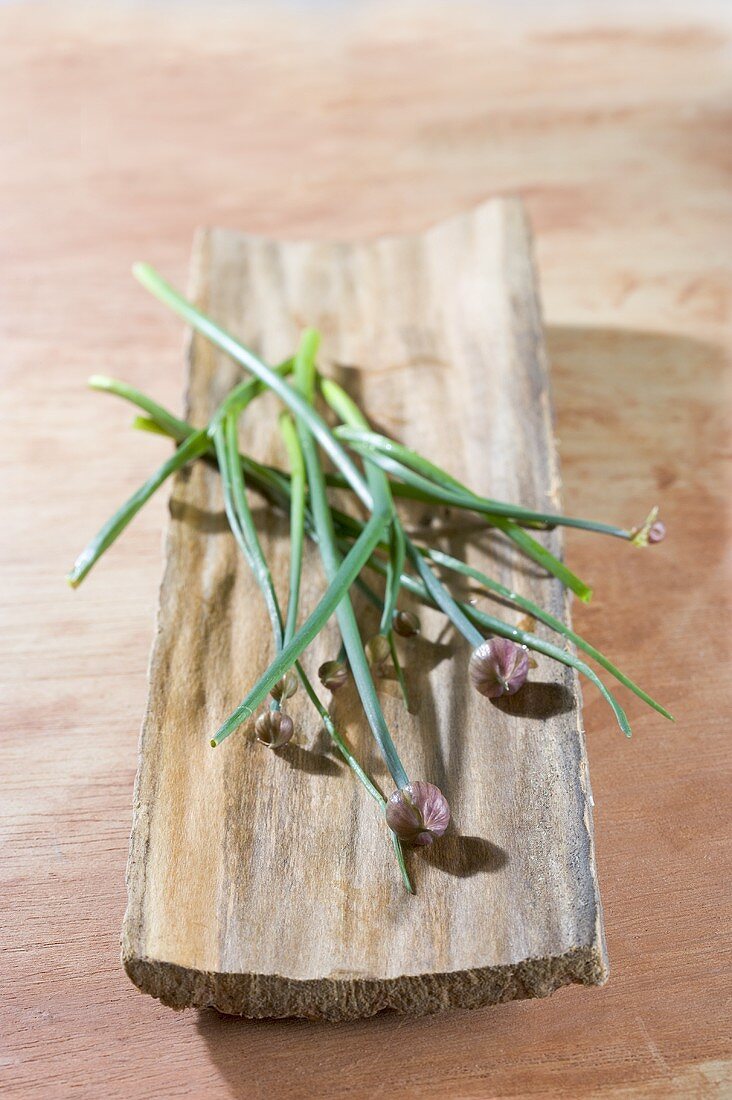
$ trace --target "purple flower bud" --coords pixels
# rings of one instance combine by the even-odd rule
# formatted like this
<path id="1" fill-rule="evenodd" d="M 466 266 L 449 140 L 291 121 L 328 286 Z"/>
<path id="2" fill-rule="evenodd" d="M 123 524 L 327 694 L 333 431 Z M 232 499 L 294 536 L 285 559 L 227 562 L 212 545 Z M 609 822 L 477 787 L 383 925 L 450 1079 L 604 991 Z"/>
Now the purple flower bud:
<path id="1" fill-rule="evenodd" d="M 665 538 L 666 532 L 666 525 L 661 521 L 657 519 L 650 527 L 648 533 L 648 540 L 649 544 L 655 544 L 661 542 Z"/>
<path id="2" fill-rule="evenodd" d="M 267 710 L 258 717 L 255 724 L 255 732 L 258 740 L 274 749 L 282 747 L 290 741 L 294 732 L 294 725 L 290 716 L 283 712 L 278 710 L 273 711 Z"/>
<path id="3" fill-rule="evenodd" d="M 490 698 L 497 698 L 505 694 L 510 695 L 515 694 L 526 682 L 529 670 L 529 655 L 526 648 L 502 637 L 495 637 L 486 641 L 476 648 L 470 658 L 469 671 L 471 682 L 478 692 Z"/>
<path id="4" fill-rule="evenodd" d="M 296 693 L 298 686 L 298 677 L 294 670 L 290 669 L 272 688 L 270 693 L 273 699 L 279 702 L 283 702 L 290 698 Z"/>
<path id="5" fill-rule="evenodd" d="M 366 643 L 365 648 L 366 655 L 373 672 L 376 676 L 381 675 L 385 664 L 390 656 L 390 648 L 388 638 L 383 635 L 379 634 L 374 636 Z"/>
<path id="6" fill-rule="evenodd" d="M 411 637 L 419 633 L 420 627 L 420 623 L 419 619 L 413 612 L 400 610 L 395 610 L 393 618 L 393 628 L 396 633 L 403 637 Z"/>
<path id="7" fill-rule="evenodd" d="M 638 528 L 633 528 L 630 532 L 630 538 L 633 543 L 638 546 L 645 546 L 655 544 L 660 542 L 665 538 L 666 532 L 665 524 L 657 518 L 659 509 L 656 505 L 650 512 L 642 524 Z"/>
<path id="8" fill-rule="evenodd" d="M 447 802 L 440 789 L 431 783 L 418 781 L 396 791 L 389 797 L 386 807 L 386 822 L 400 840 L 413 846 L 424 846 L 429 845 L 444 833 L 448 826 L 450 818 L 450 810 Z"/>
<path id="9" fill-rule="evenodd" d="M 335 660 L 331 660 L 322 664 L 318 670 L 318 676 L 323 686 L 330 691 L 334 692 L 340 688 L 348 681 L 349 675 L 348 667 L 346 663 Z"/>

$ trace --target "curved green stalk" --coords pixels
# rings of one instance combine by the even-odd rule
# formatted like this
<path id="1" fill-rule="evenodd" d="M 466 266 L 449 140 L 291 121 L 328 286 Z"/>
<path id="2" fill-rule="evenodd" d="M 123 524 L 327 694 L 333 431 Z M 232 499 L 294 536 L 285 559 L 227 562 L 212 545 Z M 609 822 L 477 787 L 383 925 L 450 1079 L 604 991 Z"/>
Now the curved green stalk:
<path id="1" fill-rule="evenodd" d="M 376 506 L 380 506 L 390 511 L 393 517 L 389 533 L 390 554 L 380 631 L 385 637 L 390 634 L 400 586 L 399 581 L 405 561 L 405 541 L 402 527 L 395 510 L 388 480 L 382 472 L 369 463 L 364 472 Z M 347 426 L 356 430 L 369 431 L 369 422 L 354 401 L 338 383 L 321 375 L 319 379 L 321 392 L 326 402 Z"/>
<path id="2" fill-rule="evenodd" d="M 404 532 L 400 521 L 396 516 L 391 525 L 389 535 L 389 556 L 383 609 L 380 624 L 380 632 L 389 638 L 391 646 L 392 626 L 400 589 L 400 578 L 404 569 L 406 554 L 406 548 Z"/>
<path id="3" fill-rule="evenodd" d="M 118 380 L 94 375 L 89 381 L 91 388 L 121 397 L 136 406 L 148 412 L 148 418 L 135 418 L 133 426 L 139 429 L 164 435 L 180 444 L 197 430 L 187 422 L 175 417 L 166 409 L 135 388 Z M 280 505 L 289 504 L 289 480 L 282 470 L 260 463 L 248 456 L 239 455 L 244 473 L 258 490 L 263 492 Z M 209 433 L 209 445 L 204 453 L 215 453 L 213 439 Z M 292 362 L 289 360 L 274 369 L 279 371 Z"/>
<path id="4" fill-rule="evenodd" d="M 133 429 L 145 432 L 167 438 L 172 438 L 171 433 L 162 427 L 150 416 L 134 416 L 132 423 Z"/>
<path id="5" fill-rule="evenodd" d="M 483 636 L 466 616 L 447 589 L 436 576 L 410 539 L 402 531 L 401 536 L 402 547 L 413 562 L 431 599 L 449 618 L 474 647 L 481 644 Z M 356 405 L 338 384 L 329 379 L 321 378 L 321 391 L 326 401 L 348 426 L 368 430 L 368 422 Z M 390 510 L 392 515 L 392 530 L 402 527 L 395 511 L 387 477 L 371 453 L 366 456 L 366 476 L 375 501 L 383 502 Z M 394 602 L 389 609 L 389 625 L 402 578 L 403 555 L 399 564 L 400 572 L 394 576 L 395 562 L 390 543 L 389 562 L 387 566 L 387 593 Z M 388 636 L 392 655 L 396 654 L 390 629 Z M 398 676 L 401 671 L 397 654 L 396 667 Z M 405 691 L 404 679 L 400 675 L 400 683 Z"/>
<path id="6" fill-rule="evenodd" d="M 347 589 L 342 589 L 337 613 L 342 639 L 345 646 L 351 671 L 370 727 L 397 787 L 404 788 L 410 782 L 389 732 L 376 691 Z M 314 435 L 303 418 L 298 423 L 298 434 L 305 462 L 310 490 L 310 502 L 322 560 L 331 589 L 336 586 L 339 572 L 344 566 L 336 546 L 332 518 L 320 459 L 315 444 Z M 318 344 L 318 335 L 309 330 L 304 335 L 296 358 L 295 369 L 296 382 L 304 400 L 309 403 L 313 400 L 315 372 L 314 360 Z M 375 482 L 369 486 L 374 498 L 374 511 L 367 527 L 376 520 L 380 521 L 382 534 L 394 511 L 388 493 L 384 494 L 381 486 Z"/>
<path id="7" fill-rule="evenodd" d="M 439 485 L 447 485 L 461 493 L 465 492 L 482 503 L 481 511 L 515 520 L 541 524 L 549 527 L 564 526 L 596 532 L 627 540 L 631 538 L 631 532 L 614 525 L 530 509 L 480 496 L 416 451 L 376 432 L 346 427 L 336 430 L 335 434 L 361 453 L 366 450 L 375 451 L 392 457 L 427 479 Z"/>
<path id="8" fill-rule="evenodd" d="M 575 669 L 596 685 L 611 707 L 621 729 L 628 736 L 632 735 L 625 711 L 590 666 L 572 654 L 548 642 L 531 633 L 509 625 L 502 621 L 465 603 L 453 600 L 459 613 L 458 622 L 467 619 L 473 628 L 478 625 L 490 633 L 506 637 Z M 432 596 L 423 580 L 415 578 L 405 573 L 402 577 L 402 586 L 428 605 L 442 608 Z M 383 575 L 386 567 L 378 558 L 371 558 L 368 566 Z M 477 634 L 471 632 L 465 637 L 472 643 Z M 479 634 L 481 642 L 484 637 Z"/>
<path id="9" fill-rule="evenodd" d="M 454 489 L 440 487 L 391 457 L 373 449 L 363 448 L 363 455 L 368 461 L 380 467 L 384 472 L 394 476 L 419 489 L 436 502 L 459 508 L 473 510 L 485 515 L 487 522 L 502 532 L 522 550 L 526 555 L 559 580 L 585 602 L 590 602 L 592 589 L 571 571 L 566 565 L 513 520 L 488 512 L 480 500 L 466 489 L 460 492 Z"/>
<path id="10" fill-rule="evenodd" d="M 433 603 L 437 605 L 452 622 L 466 639 L 474 648 L 480 645 L 484 640 L 483 636 L 464 614 L 461 608 L 443 584 L 439 581 L 413 543 L 409 541 L 407 545 L 408 554 L 420 577 L 425 589 Z"/>
<path id="11" fill-rule="evenodd" d="M 100 375 L 92 375 L 88 380 L 87 385 L 92 389 L 98 392 L 111 393 L 128 401 L 145 411 L 165 433 L 170 436 L 178 442 L 185 440 L 195 429 L 180 418 L 176 417 L 162 406 L 134 387 L 119 380 Z"/>
<path id="12" fill-rule="evenodd" d="M 277 649 L 281 650 L 283 639 L 282 617 L 271 574 L 261 546 L 246 495 L 246 488 L 238 453 L 237 412 L 229 412 L 214 430 L 220 467 L 221 463 L 219 440 L 223 435 L 225 460 L 235 513 L 250 549 L 252 570 L 264 597 L 271 623 Z"/>
<path id="13" fill-rule="evenodd" d="M 354 463 L 320 416 L 304 398 L 269 366 L 180 294 L 148 264 L 138 263 L 133 266 L 133 274 L 143 286 L 203 335 L 276 393 L 294 414 L 303 421 L 329 456 L 338 466 L 366 507 L 370 508 L 374 505 L 370 494 Z"/>
<path id="14" fill-rule="evenodd" d="M 406 540 L 399 516 L 396 512 L 388 479 L 374 464 L 367 462 L 365 470 L 367 481 L 375 503 L 375 507 L 382 507 L 390 512 L 392 517 L 389 529 L 389 554 L 384 597 L 379 629 L 379 633 L 386 638 L 405 707 L 409 711 L 409 698 L 405 679 L 394 639 L 392 624 L 400 589 L 400 580 L 404 567 L 406 552 Z M 347 425 L 368 430 L 369 426 L 367 419 L 356 404 L 338 383 L 321 375 L 319 379 L 321 392 L 327 404 Z"/>
<path id="15" fill-rule="evenodd" d="M 405 709 L 410 713 L 410 700 L 406 680 L 399 656 L 394 635 L 394 631 L 390 630 L 386 635 L 389 644 L 389 648 L 393 666 L 397 677 L 397 680 Z"/>
<path id="16" fill-rule="evenodd" d="M 287 615 L 284 634 L 284 641 L 289 642 L 295 633 L 298 611 L 301 580 L 305 518 L 305 500 L 306 478 L 304 461 L 293 419 L 288 413 L 281 413 L 278 421 L 281 436 L 285 445 L 290 466 L 290 570 Z"/>
<path id="17" fill-rule="evenodd" d="M 669 720 L 675 721 L 672 715 L 625 674 L 601 652 L 563 622 L 544 610 L 534 602 L 520 596 L 479 570 L 439 550 L 429 547 L 419 547 L 419 551 L 436 563 L 455 572 L 473 579 L 486 588 L 548 626 L 553 630 L 571 640 L 577 647 L 585 652 L 621 683 L 652 708 Z"/>
<path id="18" fill-rule="evenodd" d="M 205 453 L 208 447 L 208 441 L 205 431 L 192 433 L 188 438 L 125 503 L 103 526 L 77 558 L 67 577 L 68 583 L 74 588 L 78 586 L 102 555 L 114 542 L 143 506 L 165 481 L 189 462 Z"/>
<path id="19" fill-rule="evenodd" d="M 410 712 L 410 700 L 406 680 L 399 656 L 393 629 L 385 635 L 388 641 L 390 653 L 403 701 L 406 710 Z M 362 578 L 357 577 L 355 584 L 366 597 L 379 611 L 383 613 L 384 602 Z"/>
<path id="20" fill-rule="evenodd" d="M 284 643 L 289 642 L 295 632 L 299 602 L 305 519 L 305 500 L 306 474 L 303 456 L 294 421 L 288 413 L 282 413 L 279 418 L 280 431 L 287 452 L 291 470 L 290 485 L 291 494 L 290 513 L 290 573 L 287 615 L 284 634 Z M 355 758 L 335 726 L 327 709 L 320 700 L 311 683 L 298 663 L 298 672 L 305 690 L 320 716 L 326 730 L 343 757 L 370 795 L 385 813 L 386 800 Z M 395 834 L 390 831 L 391 838 L 404 886 L 411 894 L 414 890 L 406 867 L 402 846 Z"/>
<path id="21" fill-rule="evenodd" d="M 325 593 L 314 610 L 241 703 L 223 724 L 212 739 L 212 745 L 218 745 L 246 720 L 252 716 L 256 708 L 266 697 L 273 686 L 293 665 L 303 651 L 317 635 L 341 602 L 344 595 L 371 555 L 381 539 L 389 518 L 375 513 L 364 526 L 362 533 L 342 562 Z"/>
<path id="22" fill-rule="evenodd" d="M 465 605 L 465 612 L 468 617 L 491 633 L 511 639 L 533 650 L 569 666 L 581 673 L 597 687 L 612 709 L 621 730 L 627 737 L 631 737 L 631 728 L 623 707 L 618 702 L 613 694 L 589 665 L 579 658 L 552 643 L 545 641 L 534 634 L 509 625 L 498 619 L 469 605 Z"/>

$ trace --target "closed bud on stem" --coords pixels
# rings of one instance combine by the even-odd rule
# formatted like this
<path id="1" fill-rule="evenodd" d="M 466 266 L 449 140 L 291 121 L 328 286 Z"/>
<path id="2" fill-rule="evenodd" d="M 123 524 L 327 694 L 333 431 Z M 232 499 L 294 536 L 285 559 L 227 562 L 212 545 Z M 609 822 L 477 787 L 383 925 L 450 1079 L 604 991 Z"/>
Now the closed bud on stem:
<path id="1" fill-rule="evenodd" d="M 384 667 L 390 656 L 390 648 L 388 639 L 385 635 L 379 634 L 374 636 L 366 643 L 365 648 L 366 655 L 373 672 L 377 676 L 382 674 Z"/>
<path id="2" fill-rule="evenodd" d="M 665 538 L 666 532 L 666 528 L 664 523 L 658 519 L 658 514 L 659 510 L 656 505 L 649 513 L 642 525 L 633 529 L 630 533 L 633 544 L 639 546 L 643 546 L 652 545 L 661 542 Z"/>
<path id="3" fill-rule="evenodd" d="M 470 658 L 469 669 L 470 680 L 477 691 L 489 698 L 497 698 L 501 696 L 514 694 L 523 686 L 527 679 L 530 665 L 528 652 L 526 648 L 508 639 L 495 637 L 486 641 L 476 648 Z"/>
<path id="4" fill-rule="evenodd" d="M 272 688 L 270 693 L 273 699 L 278 702 L 284 702 L 293 696 L 296 692 L 298 688 L 298 677 L 294 670 L 290 669 Z"/>
<path id="5" fill-rule="evenodd" d="M 349 677 L 348 667 L 346 663 L 336 660 L 331 660 L 322 664 L 318 670 L 318 676 L 322 685 L 329 691 L 334 692 L 346 684 Z"/>
<path id="6" fill-rule="evenodd" d="M 255 731 L 257 739 L 264 744 L 274 749 L 282 747 L 290 741 L 294 732 L 294 724 L 290 716 L 279 710 L 267 710 L 258 717 L 255 724 Z"/>
<path id="7" fill-rule="evenodd" d="M 401 610 L 395 610 L 392 624 L 395 632 L 403 637 L 411 637 L 419 633 L 420 629 L 420 620 L 413 612 Z"/>
<path id="8" fill-rule="evenodd" d="M 424 846 L 429 845 L 446 831 L 450 818 L 450 810 L 446 799 L 437 786 L 427 782 L 417 781 L 393 792 L 386 804 L 386 818 L 388 826 L 402 842 L 414 846 Z"/>

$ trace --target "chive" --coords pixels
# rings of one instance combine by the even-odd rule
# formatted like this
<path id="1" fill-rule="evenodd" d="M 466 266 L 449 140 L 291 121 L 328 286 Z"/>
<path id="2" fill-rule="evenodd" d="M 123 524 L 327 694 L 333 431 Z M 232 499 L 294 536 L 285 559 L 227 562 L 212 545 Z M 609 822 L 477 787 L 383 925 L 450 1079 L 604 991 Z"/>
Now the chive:
<path id="1" fill-rule="evenodd" d="M 328 455 L 339 467 L 353 489 L 367 507 L 371 508 L 373 502 L 363 480 L 353 462 L 322 419 L 303 397 L 257 356 L 182 296 L 148 264 L 138 263 L 133 266 L 133 273 L 141 284 L 194 328 L 275 392 L 295 415 L 305 423 Z"/>
<path id="2" fill-rule="evenodd" d="M 106 392 L 115 394 L 148 411 L 156 426 L 167 434 L 171 434 L 174 438 L 180 433 L 189 429 L 187 423 L 174 417 L 165 409 L 133 387 L 110 378 L 103 378 L 97 376 L 88 383 L 95 389 L 102 389 Z M 233 503 L 233 493 L 231 464 L 227 458 L 227 448 L 219 428 L 219 446 L 216 450 L 219 461 L 219 466 L 222 472 L 222 477 L 226 476 L 225 489 L 225 504 L 228 497 L 229 503 L 228 515 L 234 535 L 240 532 L 239 544 L 246 560 L 252 564 L 251 552 L 248 541 L 244 536 Z M 301 669 L 297 669 L 304 683 L 305 689 L 317 708 L 321 718 L 323 718 L 330 735 L 335 741 L 351 768 L 353 768 L 354 758 L 338 734 L 330 717 Z M 373 797 L 375 792 L 376 799 L 385 805 L 383 797 L 374 786 L 357 763 L 356 772 L 361 780 L 367 779 L 367 789 Z M 237 454 L 244 471 L 251 470 L 260 474 L 268 468 L 245 458 Z M 288 496 L 291 491 L 292 482 L 287 483 L 280 472 L 276 472 L 279 479 L 274 486 L 281 489 L 285 483 Z M 408 883 L 400 846 L 397 853 L 402 869 L 402 875 L 406 879 L 407 889 L 412 890 Z M 292 360 L 287 360 L 275 369 L 278 371 L 292 371 Z M 216 435 L 214 440 L 207 440 L 206 449 L 212 447 L 216 448 Z M 198 432 L 201 438 L 206 438 L 206 432 Z M 296 617 L 297 602 L 295 601 L 293 613 Z M 283 673 L 293 666 L 288 664 Z M 264 699 L 269 688 L 261 695 Z M 241 389 L 237 398 L 241 401 Z M 275 676 L 272 687 L 279 677 Z M 254 396 L 253 386 L 250 392 Z M 233 459 L 233 452 L 228 458 Z M 296 585 L 299 591 L 299 580 Z"/>
<path id="3" fill-rule="evenodd" d="M 261 547 L 247 499 L 244 479 L 238 452 L 237 413 L 231 411 L 216 428 L 214 436 L 221 468 L 220 440 L 223 436 L 223 449 L 225 465 L 233 501 L 234 512 L 249 546 L 252 570 L 263 594 L 272 626 L 275 642 L 278 650 L 282 649 L 282 618 L 271 574 Z"/>
<path id="4" fill-rule="evenodd" d="M 135 416 L 132 422 L 132 427 L 136 430 L 143 431 L 161 436 L 165 438 L 171 438 L 170 433 L 160 426 L 152 417 L 140 416 Z"/>
<path id="5" fill-rule="evenodd" d="M 393 515 L 389 533 L 390 554 L 386 589 L 380 626 L 380 632 L 387 636 L 390 632 L 399 590 L 399 581 L 405 561 L 405 541 L 402 527 L 395 510 L 388 480 L 381 471 L 368 464 L 366 468 L 366 476 L 374 501 L 390 511 Z M 369 424 L 362 412 L 341 386 L 331 379 L 319 376 L 320 388 L 326 402 L 335 413 L 350 427 L 368 431 Z"/>
<path id="6" fill-rule="evenodd" d="M 480 510 L 492 515 L 499 515 L 519 522 L 523 521 L 533 524 L 540 524 L 548 527 L 565 526 L 605 534 L 627 540 L 631 538 L 631 532 L 613 525 L 552 513 L 546 513 L 479 496 L 445 471 L 415 451 L 389 438 L 372 431 L 363 431 L 349 427 L 342 427 L 335 432 L 337 437 L 343 439 L 360 452 L 367 450 L 390 456 L 437 485 L 442 485 L 468 495 L 482 504 Z"/>
<path id="7" fill-rule="evenodd" d="M 284 643 L 288 642 L 294 634 L 296 628 L 300 590 L 305 518 L 305 488 L 306 474 L 303 456 L 294 422 L 289 414 L 283 413 L 279 419 L 279 428 L 287 452 L 291 470 L 290 484 L 291 494 L 290 517 L 290 569 L 287 617 L 284 634 Z M 305 690 L 319 714 L 327 732 L 345 760 L 370 795 L 385 813 L 386 800 L 353 755 L 334 724 L 328 711 L 321 702 L 299 663 L 297 669 Z M 391 838 L 404 886 L 411 894 L 414 890 L 406 866 L 402 846 L 395 834 L 390 832 Z"/>
<path id="8" fill-rule="evenodd" d="M 525 611 L 538 620 L 549 626 L 552 630 L 566 637 L 595 660 L 621 683 L 651 707 L 669 720 L 674 721 L 673 716 L 633 681 L 618 669 L 605 655 L 559 619 L 544 610 L 534 602 L 520 596 L 479 570 L 437 549 L 426 547 L 419 550 L 436 563 L 462 575 L 470 577 L 489 590 L 496 593 L 504 599 Z"/>
<path id="9" fill-rule="evenodd" d="M 484 640 L 483 636 L 465 615 L 461 608 L 446 588 L 436 577 L 412 542 L 408 540 L 407 547 L 409 556 L 416 569 L 431 600 L 435 604 L 443 611 L 466 639 L 474 648 L 480 645 Z"/>
<path id="10" fill-rule="evenodd" d="M 74 588 L 79 585 L 102 555 L 114 542 L 143 506 L 168 477 L 182 468 L 189 462 L 205 453 L 208 443 L 205 431 L 193 432 L 174 454 L 139 488 L 103 526 L 77 558 L 67 577 L 68 583 Z"/>
<path id="11" fill-rule="evenodd" d="M 409 699 L 406 683 L 393 636 L 392 624 L 400 589 L 400 579 L 404 567 L 406 551 L 406 541 L 400 519 L 395 509 L 389 483 L 383 472 L 371 463 L 366 463 L 366 476 L 376 507 L 381 506 L 390 512 L 392 517 L 389 529 L 389 557 L 387 569 L 385 592 L 379 631 L 386 638 L 405 707 L 409 711 Z M 369 424 L 362 412 L 342 387 L 332 380 L 320 375 L 319 379 L 321 392 L 328 405 L 348 425 L 368 430 Z"/>
<path id="12" fill-rule="evenodd" d="M 154 420 L 157 425 L 178 442 L 183 442 L 194 429 L 184 421 L 174 416 L 157 403 L 135 388 L 121 381 L 100 375 L 93 375 L 88 380 L 88 386 L 95 391 L 111 393 L 123 398 L 145 411 Z"/>
<path id="13" fill-rule="evenodd" d="M 136 418 L 132 426 L 148 431 L 154 431 L 168 436 L 178 442 L 182 442 L 197 429 L 185 421 L 174 417 L 170 412 L 133 387 L 118 380 L 95 376 L 89 382 L 92 388 L 116 395 L 149 412 L 149 418 Z M 289 502 L 289 479 L 281 471 L 258 462 L 247 456 L 239 455 L 244 473 L 260 491 L 281 505 Z M 211 437 L 205 453 L 214 453 L 215 447 Z M 282 369 L 282 364 L 276 370 Z"/>
<path id="14" fill-rule="evenodd" d="M 410 702 L 406 680 L 402 666 L 399 657 L 393 630 L 389 630 L 386 635 L 389 645 L 390 653 L 405 709 L 410 712 Z"/>
<path id="15" fill-rule="evenodd" d="M 400 585 L 405 551 L 414 563 L 431 598 L 474 646 L 480 645 L 484 637 L 467 618 L 449 592 L 432 571 L 409 538 L 401 531 L 401 523 L 395 511 L 387 477 L 374 460 L 374 455 L 369 452 L 366 456 L 366 475 L 375 501 L 381 502 L 392 512 L 392 530 L 399 529 L 402 553 L 399 562 L 399 572 L 394 576 L 395 556 L 391 548 L 387 568 L 387 596 L 385 600 L 385 608 L 389 599 L 389 623 L 390 625 Z M 321 379 L 321 392 L 332 409 L 351 427 L 368 429 L 368 422 L 356 405 L 340 386 L 328 379 Z M 391 653 L 397 658 L 395 666 L 406 701 L 406 690 L 390 628 L 387 634 Z"/>
<path id="16" fill-rule="evenodd" d="M 293 419 L 288 413 L 281 413 L 279 419 L 279 429 L 287 452 L 291 470 L 290 481 L 290 567 L 289 590 L 287 616 L 284 634 L 284 641 L 289 642 L 293 636 L 296 628 L 301 580 L 305 516 L 305 500 L 306 478 L 304 461 Z"/>
<path id="17" fill-rule="evenodd" d="M 409 781 L 385 721 L 361 639 L 352 605 L 346 588 L 337 607 L 338 620 L 351 671 L 370 727 L 396 785 L 400 789 L 408 786 Z M 322 468 L 315 444 L 314 435 L 302 418 L 298 423 L 298 434 L 305 461 L 310 491 L 310 498 L 321 557 L 331 588 L 335 587 L 342 560 L 336 547 L 333 524 Z M 295 375 L 299 391 L 307 402 L 313 401 L 315 373 L 314 360 L 318 344 L 318 335 L 309 329 L 304 335 L 295 361 Z M 381 534 L 394 507 L 389 508 L 390 498 L 375 481 L 370 487 L 374 494 L 375 508 L 369 523 L 381 516 Z"/>
<path id="18" fill-rule="evenodd" d="M 483 506 L 480 498 L 473 496 L 467 489 L 463 492 L 435 485 L 425 477 L 411 470 L 396 460 L 373 449 L 363 448 L 363 456 L 387 473 L 402 478 L 406 483 L 422 490 L 426 499 L 451 506 L 480 512 L 485 515 L 488 523 L 501 531 L 518 546 L 526 555 L 559 580 L 585 602 L 590 602 L 592 589 L 579 578 L 559 559 L 512 520 L 488 512 Z"/>
<path id="19" fill-rule="evenodd" d="M 344 595 L 373 552 L 383 533 L 389 518 L 375 513 L 364 526 L 363 531 L 343 560 L 331 583 L 316 607 L 289 642 L 236 709 L 223 724 L 212 739 L 212 745 L 218 745 L 252 715 L 274 685 L 293 665 L 303 651 L 317 635 L 342 601 Z"/>
<path id="20" fill-rule="evenodd" d="M 572 654 L 540 638 L 532 633 L 523 631 L 464 603 L 453 600 L 458 613 L 457 619 L 462 625 L 465 618 L 475 630 L 463 635 L 472 643 L 477 636 L 483 641 L 483 636 L 476 628 L 476 624 L 491 633 L 506 637 L 575 669 L 596 685 L 611 707 L 622 731 L 629 737 L 631 730 L 624 710 L 591 667 Z M 402 586 L 414 594 L 426 604 L 442 608 L 427 587 L 423 579 L 417 579 L 406 573 L 402 575 Z M 378 572 L 385 573 L 385 566 L 374 557 L 368 564 Z"/>

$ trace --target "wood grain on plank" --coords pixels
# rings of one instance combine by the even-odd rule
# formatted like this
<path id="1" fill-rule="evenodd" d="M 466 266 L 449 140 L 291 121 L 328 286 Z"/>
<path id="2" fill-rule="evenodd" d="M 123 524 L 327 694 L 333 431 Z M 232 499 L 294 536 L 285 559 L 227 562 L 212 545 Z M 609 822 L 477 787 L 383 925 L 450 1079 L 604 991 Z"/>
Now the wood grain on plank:
<path id="1" fill-rule="evenodd" d="M 176 480 L 136 792 L 123 949 L 126 970 L 139 987 L 174 1007 L 214 1005 L 223 1011 L 258 1016 L 293 1014 L 341 1019 L 371 1014 L 387 1006 L 412 1014 L 546 994 L 569 982 L 602 983 L 606 970 L 578 686 L 573 672 L 542 659 L 529 687 L 506 707 L 495 706 L 467 687 L 468 648 L 435 612 L 422 612 L 423 634 L 402 647 L 414 704 L 407 714 L 390 681 L 380 683 L 386 716 L 410 776 L 434 781 L 445 791 L 455 814 L 452 832 L 425 854 L 409 858 L 418 894 L 403 891 L 380 813 L 329 746 L 302 690 L 288 706 L 298 727 L 297 743 L 274 754 L 254 741 L 246 726 L 213 752 L 208 738 L 273 657 L 264 603 L 223 519 L 218 473 L 201 462 Z M 546 365 L 527 225 L 519 202 L 495 201 L 417 236 L 384 238 L 362 244 L 280 243 L 220 229 L 200 234 L 195 248 L 193 290 L 204 309 L 272 362 L 290 354 L 304 325 L 315 325 L 323 333 L 322 367 L 345 382 L 377 425 L 422 450 L 484 493 L 534 506 L 556 507 L 559 490 Z M 564 592 L 498 539 L 453 518 L 445 523 L 444 546 L 485 564 L 506 584 L 566 617 Z M 242 374 L 235 363 L 196 337 L 190 354 L 189 419 L 202 425 Z M 387 795 L 392 788 L 350 688 L 334 697 L 333 718 Z M 276 430 L 276 401 L 268 395 L 241 418 L 242 445 L 262 461 L 284 462 Z M 288 546 L 286 519 L 257 502 L 256 516 L 279 589 L 286 593 Z M 309 547 L 304 570 L 303 606 L 313 607 L 324 585 L 315 550 Z M 305 663 L 311 674 L 339 648 L 333 627 L 309 649 Z M 361 608 L 366 634 L 373 612 Z M 546 537 L 560 551 L 557 532 Z M 422 508 L 409 517 L 423 523 Z"/>

